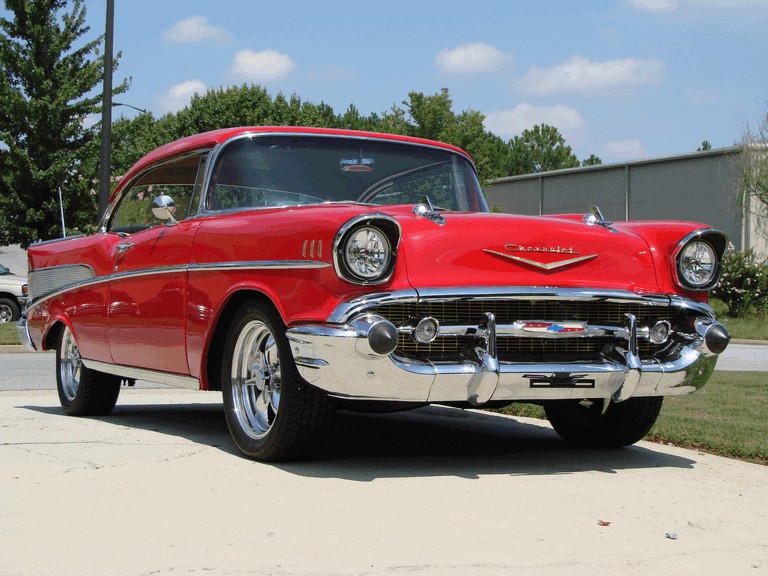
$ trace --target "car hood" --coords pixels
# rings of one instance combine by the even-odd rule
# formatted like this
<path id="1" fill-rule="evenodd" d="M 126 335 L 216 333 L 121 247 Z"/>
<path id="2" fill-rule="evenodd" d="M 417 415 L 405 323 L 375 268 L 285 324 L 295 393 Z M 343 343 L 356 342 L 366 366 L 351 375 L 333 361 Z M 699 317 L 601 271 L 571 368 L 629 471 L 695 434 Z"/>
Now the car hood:
<path id="1" fill-rule="evenodd" d="M 13 286 L 20 287 L 28 283 L 27 278 L 13 274 L 8 274 L 0 276 L 0 286 Z"/>
<path id="2" fill-rule="evenodd" d="M 567 287 L 631 290 L 640 293 L 652 293 L 660 291 L 648 242 L 634 232 L 591 225 L 560 217 L 534 217 L 481 213 L 445 213 L 442 225 L 423 217 L 402 213 L 392 215 L 397 217 L 402 229 L 399 257 L 404 259 L 410 283 L 417 289 L 421 287 L 512 286 Z"/>

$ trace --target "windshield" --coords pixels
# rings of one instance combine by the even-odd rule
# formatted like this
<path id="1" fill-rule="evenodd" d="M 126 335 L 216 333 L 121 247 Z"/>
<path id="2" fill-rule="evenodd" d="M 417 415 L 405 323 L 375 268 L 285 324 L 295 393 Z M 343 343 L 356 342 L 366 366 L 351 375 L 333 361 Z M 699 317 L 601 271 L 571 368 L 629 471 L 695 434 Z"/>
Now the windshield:
<path id="1" fill-rule="evenodd" d="M 211 210 L 220 210 L 343 202 L 389 205 L 394 204 L 414 204 L 428 198 L 435 208 L 460 211 L 488 211 L 473 168 L 465 157 L 450 151 L 413 144 L 365 139 L 320 136 L 289 135 L 242 138 L 229 143 L 222 151 L 214 167 L 205 206 Z"/>

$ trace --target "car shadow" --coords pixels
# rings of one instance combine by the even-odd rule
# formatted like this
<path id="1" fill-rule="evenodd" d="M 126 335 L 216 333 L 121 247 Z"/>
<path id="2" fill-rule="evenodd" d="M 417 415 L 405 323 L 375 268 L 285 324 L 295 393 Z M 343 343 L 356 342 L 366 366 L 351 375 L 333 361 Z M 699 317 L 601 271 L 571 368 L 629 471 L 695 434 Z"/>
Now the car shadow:
<path id="1" fill-rule="evenodd" d="M 338 412 L 330 419 L 311 458 L 301 462 L 272 464 L 289 473 L 314 478 L 335 478 L 366 482 L 382 478 L 446 476 L 477 478 L 483 475 L 552 475 L 596 471 L 610 474 L 629 469 L 672 468 L 692 469 L 696 461 L 639 445 L 613 450 L 588 449 L 569 446 L 548 426 L 475 410 L 467 411 L 439 406 L 428 406 L 406 412 L 386 414 L 370 414 Z M 118 404 L 110 416 L 96 418 L 104 422 L 186 439 L 201 445 L 213 447 L 238 457 L 243 457 L 229 436 L 222 405 L 217 403 L 195 404 Z M 24 408 L 50 414 L 65 415 L 59 407 L 24 406 Z"/>

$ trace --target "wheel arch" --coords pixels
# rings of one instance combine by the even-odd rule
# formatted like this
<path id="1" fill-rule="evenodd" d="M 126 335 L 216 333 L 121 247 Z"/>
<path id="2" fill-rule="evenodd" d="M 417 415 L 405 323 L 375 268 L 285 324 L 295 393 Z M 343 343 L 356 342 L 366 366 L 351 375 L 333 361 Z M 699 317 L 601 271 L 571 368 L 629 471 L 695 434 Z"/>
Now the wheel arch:
<path id="1" fill-rule="evenodd" d="M 220 376 L 223 360 L 222 354 L 211 353 L 215 351 L 223 351 L 225 341 L 231 324 L 238 309 L 246 302 L 255 301 L 271 308 L 277 316 L 284 322 L 278 307 L 272 299 L 263 292 L 252 289 L 244 289 L 233 293 L 222 307 L 217 319 L 203 357 L 203 368 L 202 372 L 205 380 L 203 388 L 209 390 L 222 390 Z"/>
<path id="2" fill-rule="evenodd" d="M 71 326 L 67 326 L 69 325 L 61 319 L 58 319 L 51 323 L 42 340 L 44 350 L 55 350 L 58 345 L 65 328 L 68 327 L 72 330 Z"/>

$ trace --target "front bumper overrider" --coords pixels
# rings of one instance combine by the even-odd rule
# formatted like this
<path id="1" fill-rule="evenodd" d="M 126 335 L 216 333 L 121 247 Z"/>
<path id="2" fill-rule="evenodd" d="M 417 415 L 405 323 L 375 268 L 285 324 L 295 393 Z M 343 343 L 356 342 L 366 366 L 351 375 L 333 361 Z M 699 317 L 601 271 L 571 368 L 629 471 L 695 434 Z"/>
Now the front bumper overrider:
<path id="1" fill-rule="evenodd" d="M 298 370 L 305 380 L 337 397 L 345 398 L 423 403 L 462 402 L 478 405 L 494 401 L 538 401 L 571 399 L 604 398 L 619 402 L 632 397 L 678 395 L 691 393 L 704 385 L 714 369 L 718 354 L 724 350 L 730 338 L 725 328 L 715 320 L 708 306 L 675 297 L 675 305 L 693 309 L 691 329 L 665 358 L 640 359 L 637 344 L 639 330 L 633 316 L 629 313 L 624 326 L 612 330 L 602 327 L 598 330 L 615 335 L 615 345 L 599 361 L 539 363 L 500 361 L 496 349 L 497 337 L 515 337 L 510 326 L 497 326 L 493 314 L 488 313 L 485 320 L 472 329 L 480 343 L 471 358 L 458 362 L 434 362 L 401 357 L 394 353 L 394 343 L 388 348 L 386 343 L 404 329 L 368 311 L 379 301 L 393 302 L 400 298 L 419 298 L 413 294 L 401 295 L 385 294 L 344 305 L 332 315 L 329 322 L 291 327 L 287 333 Z M 583 298 L 628 298 L 637 301 L 637 294 L 578 294 Z M 573 294 L 557 293 L 557 298 L 573 298 Z M 588 328 L 581 337 L 587 337 L 596 329 Z"/>

